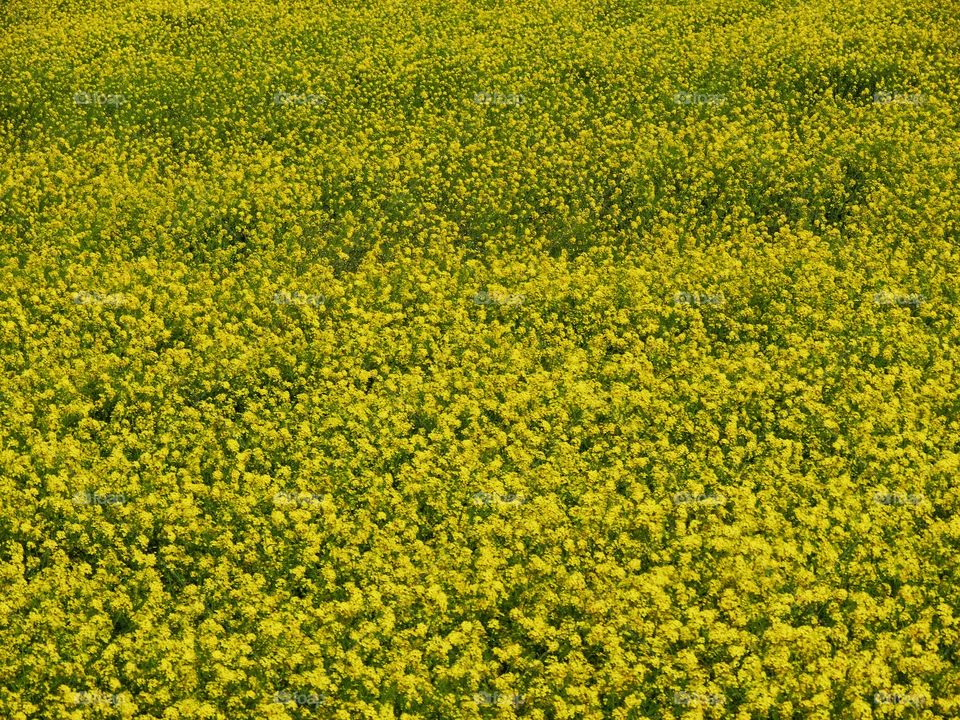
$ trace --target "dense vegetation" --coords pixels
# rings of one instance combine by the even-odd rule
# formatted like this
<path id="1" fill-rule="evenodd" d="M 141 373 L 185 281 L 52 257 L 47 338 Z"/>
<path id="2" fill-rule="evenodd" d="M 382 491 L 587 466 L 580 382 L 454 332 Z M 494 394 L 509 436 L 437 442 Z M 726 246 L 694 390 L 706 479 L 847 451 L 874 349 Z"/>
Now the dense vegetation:
<path id="1" fill-rule="evenodd" d="M 960 10 L 950 0 L 587 0 L 350 2 L 239 0 L 5 0 L 0 15 L 0 718 L 29 719 L 534 718 L 538 720 L 948 718 L 960 715 L 960 297 Z"/>

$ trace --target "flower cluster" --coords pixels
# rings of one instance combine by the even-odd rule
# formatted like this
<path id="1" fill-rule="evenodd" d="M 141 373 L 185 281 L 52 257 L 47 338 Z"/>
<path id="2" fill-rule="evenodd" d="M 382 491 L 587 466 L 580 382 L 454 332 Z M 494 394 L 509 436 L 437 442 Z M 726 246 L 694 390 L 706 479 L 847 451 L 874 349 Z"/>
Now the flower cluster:
<path id="1" fill-rule="evenodd" d="M 407 720 L 852 720 L 960 718 L 960 54 L 957 4 L 924 0 L 682 1 L 588 0 L 413 2 L 221 0 L 0 1 L 0 716 L 1 720 L 336 720 L 400 718 Z M 103 690 L 77 704 L 74 690 Z"/>

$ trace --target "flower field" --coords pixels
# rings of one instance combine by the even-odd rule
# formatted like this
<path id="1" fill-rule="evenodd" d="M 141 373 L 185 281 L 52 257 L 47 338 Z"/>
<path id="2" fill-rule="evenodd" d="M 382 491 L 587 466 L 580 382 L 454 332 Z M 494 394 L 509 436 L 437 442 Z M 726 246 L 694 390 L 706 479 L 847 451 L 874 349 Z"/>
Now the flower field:
<path id="1" fill-rule="evenodd" d="M 952 0 L 288 0 L 2 0 L 0 29 L 0 719 L 251 720 L 322 719 L 767 720 L 960 717 L 960 5 Z"/>

